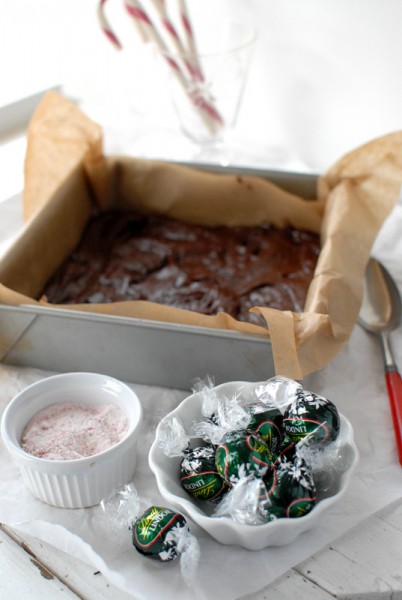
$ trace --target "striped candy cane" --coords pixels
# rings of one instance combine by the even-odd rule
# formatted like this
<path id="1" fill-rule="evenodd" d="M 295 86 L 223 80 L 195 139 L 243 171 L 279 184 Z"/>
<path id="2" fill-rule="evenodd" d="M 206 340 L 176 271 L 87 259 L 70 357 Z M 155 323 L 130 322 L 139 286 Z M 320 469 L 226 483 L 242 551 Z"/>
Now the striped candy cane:
<path id="1" fill-rule="evenodd" d="M 97 7 L 97 14 L 99 23 L 101 28 L 103 32 L 109 40 L 116 48 L 121 49 L 122 45 L 112 29 L 108 20 L 105 13 L 105 7 L 107 0 L 100 0 L 100 1 Z"/>
<path id="2" fill-rule="evenodd" d="M 189 83 L 177 59 L 173 57 L 163 38 L 144 9 L 140 0 L 124 0 L 124 4 L 128 13 L 133 19 L 135 25 L 143 41 L 153 41 L 165 59 L 180 84 L 188 96 L 193 105 L 198 109 L 201 117 L 210 131 L 214 133 L 224 124 L 221 116 L 215 107 L 204 95 L 203 91 L 196 85 L 204 80 L 198 63 L 185 63 L 186 67 L 194 81 L 194 86 Z M 164 0 L 153 0 L 163 24 L 180 54 L 186 53 L 184 45 L 180 39 L 167 13 Z M 118 49 L 122 48 L 120 41 L 114 32 L 105 13 L 105 7 L 107 0 L 99 0 L 97 8 L 97 14 L 101 29 L 112 44 Z M 196 52 L 194 38 L 188 17 L 186 17 L 186 34 L 188 41 L 191 41 L 191 53 Z M 182 14 L 187 15 L 186 7 L 183 0 L 182 4 Z"/>
<path id="3" fill-rule="evenodd" d="M 201 67 L 197 59 L 198 54 L 196 46 L 195 39 L 188 12 L 187 6 L 185 0 L 178 0 L 180 16 L 183 27 L 185 33 L 186 39 L 190 54 L 194 57 L 195 63 L 196 61 L 195 67 L 197 70 L 197 76 L 201 82 L 204 79 Z"/>
<path id="4" fill-rule="evenodd" d="M 153 3 L 157 11 L 161 21 L 171 40 L 178 54 L 182 56 L 183 61 L 191 77 L 195 80 L 202 81 L 203 79 L 201 74 L 196 56 L 192 55 L 192 49 L 186 49 L 173 23 L 170 18 L 166 8 L 166 4 L 165 0 L 153 0 Z"/>
<path id="5" fill-rule="evenodd" d="M 210 130 L 214 132 L 223 124 L 223 120 L 217 110 L 208 100 L 204 98 L 200 90 L 189 90 L 188 82 L 181 68 L 179 63 L 172 55 L 164 40 L 144 9 L 140 0 L 125 0 L 125 6 L 127 11 L 133 19 L 139 21 L 144 28 L 148 38 L 153 40 L 181 85 L 188 95 L 193 104 L 200 110 L 200 114 L 203 119 Z"/>

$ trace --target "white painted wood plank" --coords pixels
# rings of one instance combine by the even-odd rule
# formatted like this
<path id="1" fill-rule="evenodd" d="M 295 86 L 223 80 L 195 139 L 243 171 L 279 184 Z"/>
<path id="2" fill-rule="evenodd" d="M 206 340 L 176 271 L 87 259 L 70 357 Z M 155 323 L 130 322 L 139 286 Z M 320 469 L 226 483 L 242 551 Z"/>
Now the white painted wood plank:
<path id="1" fill-rule="evenodd" d="M 348 600 L 353 597 L 354 599 L 367 598 L 390 598 L 393 592 L 388 584 L 374 573 L 368 570 L 357 563 L 354 563 L 331 547 L 318 554 L 301 564 L 297 568 L 300 572 L 321 587 L 337 598 Z"/>
<path id="2" fill-rule="evenodd" d="M 49 597 L 53 600 L 78 600 L 78 596 L 73 592 L 33 556 L 32 556 L 10 538 L 4 531 L 0 530 L 0 563 L 1 567 L 0 588 L 0 598 L 10 600 L 42 600 Z"/>
<path id="3" fill-rule="evenodd" d="M 399 499 L 398 501 L 390 505 L 378 513 L 377 512 L 377 517 L 382 520 L 388 523 L 395 528 L 402 532 L 402 503 Z M 402 537 L 401 539 L 401 547 L 402 545 Z M 401 553 L 402 555 L 402 548 Z"/>
<path id="4" fill-rule="evenodd" d="M 298 565 L 297 571 L 334 595 L 338 598 L 391 598 L 402 597 L 402 537 L 400 529 L 391 524 L 386 522 L 380 516 L 374 515 L 348 532 L 324 550 L 316 554 L 311 558 Z"/>
<path id="5" fill-rule="evenodd" d="M 254 594 L 242 597 L 242 600 L 292 600 L 305 598 L 307 600 L 333 600 L 333 596 L 329 594 L 323 589 L 318 586 L 305 577 L 293 570 L 290 570 L 271 584 L 259 592 Z"/>
<path id="6" fill-rule="evenodd" d="M 134 596 L 126 594 L 109 583 L 100 572 L 95 572 L 93 566 L 87 564 L 31 536 L 25 534 L 23 536 L 7 527 L 3 526 L 5 531 L 10 535 L 39 561 L 49 569 L 63 582 L 81 598 L 88 600 L 135 600 Z"/>
<path id="7" fill-rule="evenodd" d="M 397 529 L 375 516 L 366 523 L 366 527 L 354 528 L 344 540 L 341 545 L 337 545 L 337 549 L 354 563 L 358 563 L 376 575 L 377 578 L 382 578 L 393 592 L 402 591 L 402 539 L 401 532 Z"/>

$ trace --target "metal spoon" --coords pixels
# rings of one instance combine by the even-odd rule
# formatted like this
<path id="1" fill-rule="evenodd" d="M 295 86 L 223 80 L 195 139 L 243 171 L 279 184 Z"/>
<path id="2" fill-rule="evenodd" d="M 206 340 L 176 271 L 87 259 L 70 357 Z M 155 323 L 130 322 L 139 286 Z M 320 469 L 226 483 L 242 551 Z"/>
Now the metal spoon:
<path id="1" fill-rule="evenodd" d="M 399 326 L 401 322 L 401 298 L 396 284 L 384 266 L 375 259 L 370 258 L 365 274 L 363 299 L 358 320 L 359 324 L 366 330 L 379 336 L 382 344 L 386 382 L 400 464 L 402 465 L 402 380 L 394 359 L 388 335 L 390 331 Z"/>

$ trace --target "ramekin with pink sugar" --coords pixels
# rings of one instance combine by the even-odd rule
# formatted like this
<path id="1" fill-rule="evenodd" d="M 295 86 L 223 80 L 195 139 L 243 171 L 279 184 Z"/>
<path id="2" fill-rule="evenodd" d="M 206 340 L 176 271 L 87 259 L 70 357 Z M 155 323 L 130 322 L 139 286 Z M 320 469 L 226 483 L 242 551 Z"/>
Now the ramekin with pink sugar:
<path id="1" fill-rule="evenodd" d="M 137 443 L 142 420 L 142 406 L 137 396 L 129 386 L 118 380 L 103 374 L 75 372 L 56 375 L 45 378 L 27 387 L 14 397 L 4 412 L 1 423 L 1 432 L 4 443 L 20 470 L 24 483 L 34 496 L 51 505 L 66 508 L 81 508 L 96 505 L 114 489 L 132 480 L 135 471 L 137 456 Z M 39 457 L 25 451 L 21 445 L 21 437 L 28 423 L 41 411 L 52 405 L 71 403 L 92 409 L 101 406 L 112 406 L 119 410 L 127 420 L 127 429 L 122 438 L 111 446 L 97 453 L 77 458 L 59 459 Z"/>

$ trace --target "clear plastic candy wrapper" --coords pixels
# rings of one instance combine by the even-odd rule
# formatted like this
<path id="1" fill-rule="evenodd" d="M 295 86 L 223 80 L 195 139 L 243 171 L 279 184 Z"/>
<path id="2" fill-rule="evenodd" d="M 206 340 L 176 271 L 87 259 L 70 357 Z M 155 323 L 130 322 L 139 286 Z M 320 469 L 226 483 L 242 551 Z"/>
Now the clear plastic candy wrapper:
<path id="1" fill-rule="evenodd" d="M 201 416 L 186 432 L 180 423 L 166 421 L 160 446 L 167 456 L 180 456 L 182 460 L 178 476 L 183 487 L 196 503 L 213 503 L 212 517 L 229 516 L 237 521 L 254 525 L 265 523 L 280 518 L 298 518 L 310 512 L 317 501 L 329 494 L 338 473 L 346 468 L 341 448 L 337 441 L 340 428 L 340 416 L 333 402 L 303 388 L 300 383 L 284 377 L 275 377 L 256 385 L 252 394 L 243 392 L 241 386 L 229 397 L 218 395 L 211 379 L 197 381 L 193 391 L 202 394 Z"/>
<path id="2" fill-rule="evenodd" d="M 230 490 L 224 497 L 214 512 L 214 516 L 231 516 L 234 520 L 251 525 L 257 525 L 265 523 L 271 519 L 268 510 L 271 503 L 269 497 L 266 487 L 262 479 L 250 476 L 241 478 L 238 482 L 234 484 Z"/>
<path id="3" fill-rule="evenodd" d="M 212 380 L 208 378 L 205 384 L 202 380 L 197 380 L 193 388 L 193 392 L 197 391 L 202 394 L 202 403 L 201 412 L 205 419 L 193 423 L 190 434 L 194 437 L 198 437 L 208 441 L 214 445 L 218 445 L 225 435 L 229 432 L 239 428 L 246 428 L 251 419 L 251 414 L 243 407 L 239 401 L 237 392 L 233 397 L 221 397 L 216 394 L 215 387 Z"/>
<path id="4" fill-rule="evenodd" d="M 195 577 L 200 555 L 199 545 L 195 536 L 191 533 L 186 520 L 182 514 L 163 506 L 150 506 L 145 510 L 141 510 L 141 503 L 135 486 L 131 483 L 117 488 L 106 498 L 101 501 L 100 506 L 110 528 L 129 531 L 134 548 L 143 556 L 162 562 L 169 562 L 179 558 L 182 575 L 187 584 L 191 586 Z"/>
<path id="5" fill-rule="evenodd" d="M 101 500 L 100 505 L 107 522 L 111 529 L 120 530 L 130 529 L 133 523 L 136 519 L 140 511 L 140 500 L 135 486 L 130 483 L 113 490 L 109 496 Z"/>
<path id="6" fill-rule="evenodd" d="M 160 430 L 160 444 L 161 448 L 166 455 L 170 457 L 176 457 L 182 455 L 186 448 L 188 448 L 190 444 L 191 438 L 185 431 L 182 424 L 178 418 L 172 417 L 162 422 Z"/>

